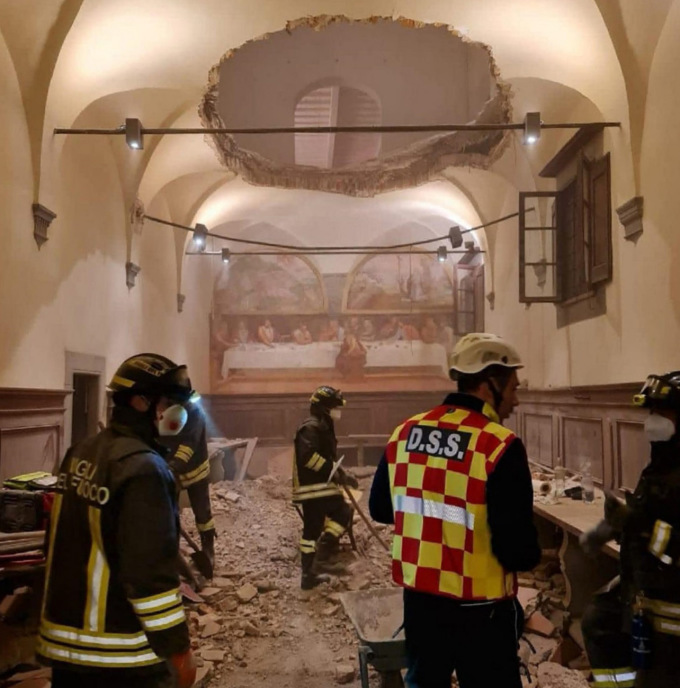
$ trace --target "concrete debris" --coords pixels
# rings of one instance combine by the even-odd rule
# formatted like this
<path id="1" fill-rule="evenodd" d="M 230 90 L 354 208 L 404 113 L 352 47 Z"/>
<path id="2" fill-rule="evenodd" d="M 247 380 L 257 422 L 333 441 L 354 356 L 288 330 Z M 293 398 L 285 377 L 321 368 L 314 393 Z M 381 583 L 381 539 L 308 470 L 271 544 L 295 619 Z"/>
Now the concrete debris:
<path id="1" fill-rule="evenodd" d="M 204 626 L 201 632 L 201 637 L 206 638 L 211 637 L 218 634 L 222 629 L 221 625 L 214 621 L 208 621 Z"/>
<path id="2" fill-rule="evenodd" d="M 556 630 L 555 625 L 540 612 L 536 611 L 529 618 L 526 622 L 525 629 L 528 632 L 535 633 L 544 637 L 550 637 L 554 635 Z"/>
<path id="3" fill-rule="evenodd" d="M 250 583 L 246 583 L 246 584 L 242 586 L 236 591 L 236 595 L 240 602 L 247 603 L 254 599 L 258 594 L 258 590 L 255 586 Z"/>
<path id="4" fill-rule="evenodd" d="M 226 651 L 217 649 L 208 649 L 206 650 L 202 650 L 200 654 L 203 659 L 212 662 L 222 662 L 224 659 Z"/>
<path id="5" fill-rule="evenodd" d="M 335 667 L 335 676 L 337 684 L 346 684 L 352 682 L 354 679 L 355 674 L 355 670 L 353 666 L 349 664 L 337 664 Z"/>
<path id="6" fill-rule="evenodd" d="M 541 665 L 538 670 L 537 681 L 537 688 L 588 688 L 589 683 L 581 673 L 553 663 L 548 662 Z"/>
<path id="7" fill-rule="evenodd" d="M 237 492 L 230 491 L 223 495 L 224 499 L 234 504 L 238 502 L 240 500 L 240 496 Z"/>

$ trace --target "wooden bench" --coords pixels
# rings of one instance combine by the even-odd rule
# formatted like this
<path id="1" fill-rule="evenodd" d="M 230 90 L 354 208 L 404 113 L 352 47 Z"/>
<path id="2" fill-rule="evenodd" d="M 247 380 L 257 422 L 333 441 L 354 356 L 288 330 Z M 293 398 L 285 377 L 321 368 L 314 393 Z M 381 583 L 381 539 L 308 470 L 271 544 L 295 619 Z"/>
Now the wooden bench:
<path id="1" fill-rule="evenodd" d="M 595 592 L 618 574 L 619 545 L 615 542 L 607 543 L 595 557 L 590 557 L 584 553 L 578 541 L 580 535 L 594 527 L 604 516 L 604 495 L 601 490 L 595 489 L 595 502 L 591 504 L 561 496 L 556 504 L 534 503 L 534 511 L 541 544 L 548 547 L 552 544 L 549 540 L 558 529 L 561 540 L 559 547 L 559 557 L 566 584 L 566 594 L 565 605 L 574 617 L 581 617 L 584 609 Z"/>

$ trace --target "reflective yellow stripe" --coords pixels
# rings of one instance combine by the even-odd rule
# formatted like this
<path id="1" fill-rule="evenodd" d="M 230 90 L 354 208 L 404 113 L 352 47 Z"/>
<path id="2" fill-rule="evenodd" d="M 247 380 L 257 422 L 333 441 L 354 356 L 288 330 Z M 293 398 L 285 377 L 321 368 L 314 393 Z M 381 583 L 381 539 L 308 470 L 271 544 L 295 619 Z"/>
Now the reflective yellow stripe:
<path id="1" fill-rule="evenodd" d="M 654 615 L 652 615 L 652 621 L 655 630 L 661 633 L 680 636 L 680 620 L 670 619 Z"/>
<path id="2" fill-rule="evenodd" d="M 635 686 L 636 674 L 635 668 L 630 667 L 613 669 L 592 669 L 593 679 L 591 685 L 600 688 L 629 688 Z"/>
<path id="3" fill-rule="evenodd" d="M 145 650 L 137 652 L 109 652 L 100 654 L 92 650 L 71 648 L 55 644 L 48 639 L 41 637 L 38 642 L 37 652 L 46 658 L 84 666 L 111 667 L 121 668 L 142 666 L 162 663 L 164 660 L 160 658 L 151 650 Z"/>
<path id="4" fill-rule="evenodd" d="M 47 602 L 50 577 L 54 548 L 54 542 L 63 498 L 61 494 L 57 493 L 55 495 L 51 510 L 50 519 L 50 528 L 46 566 L 45 586 L 43 595 L 42 610 L 41 614 L 44 619 Z"/>
<path id="5" fill-rule="evenodd" d="M 317 472 L 326 464 L 326 459 L 319 454 L 315 452 L 305 465 L 308 468 L 316 472 Z"/>
<path id="6" fill-rule="evenodd" d="M 192 485 L 202 481 L 209 477 L 210 473 L 210 469 L 209 464 L 199 473 L 194 476 L 189 478 L 184 475 L 180 474 L 180 481 L 182 488 L 186 488 Z"/>
<path id="7" fill-rule="evenodd" d="M 40 627 L 41 635 L 56 642 L 67 643 L 74 645 L 98 647 L 102 648 L 126 650 L 133 648 L 143 648 L 148 646 L 148 638 L 143 631 L 131 634 L 119 634 L 87 632 L 67 626 L 63 626 L 43 620 Z"/>
<path id="8" fill-rule="evenodd" d="M 301 553 L 314 553 L 316 550 L 316 542 L 313 540 L 300 539 L 299 548 Z"/>
<path id="9" fill-rule="evenodd" d="M 177 449 L 175 453 L 175 457 L 184 462 L 188 462 L 194 454 L 194 450 L 186 445 L 180 445 Z"/>
<path id="10" fill-rule="evenodd" d="M 664 563 L 668 564 L 672 563 L 671 558 L 665 554 L 672 531 L 671 525 L 661 520 L 656 520 L 649 546 L 649 551 Z"/>
<path id="11" fill-rule="evenodd" d="M 328 485 L 325 483 L 316 483 L 318 484 L 296 487 L 293 491 L 293 501 L 296 502 L 330 496 L 341 495 L 340 489 L 334 484 Z"/>
<path id="12" fill-rule="evenodd" d="M 333 535 L 339 538 L 345 532 L 345 528 L 343 526 L 327 517 L 324 528 L 324 531 Z"/>
<path id="13" fill-rule="evenodd" d="M 680 604 L 672 603 L 648 598 L 644 598 L 644 607 L 656 614 L 668 617 L 680 617 Z"/>
<path id="14" fill-rule="evenodd" d="M 112 382 L 128 388 L 134 386 L 134 381 L 121 377 L 117 375 L 113 375 Z"/>
<path id="15" fill-rule="evenodd" d="M 163 630 L 180 624 L 185 622 L 185 615 L 184 608 L 180 606 L 180 609 L 174 608 L 172 610 L 151 616 L 140 616 L 139 618 L 145 631 L 150 632 Z"/>
<path id="16" fill-rule="evenodd" d="M 199 466 L 191 471 L 185 472 L 187 473 L 182 474 L 182 477 L 189 479 L 194 477 L 202 471 L 207 470 L 209 471 L 210 464 L 208 459 Z"/>
<path id="17" fill-rule="evenodd" d="M 104 629 L 107 597 L 110 574 L 109 566 L 104 553 L 101 529 L 101 510 L 91 506 L 87 509 L 91 540 L 91 548 L 87 571 L 87 595 L 84 616 L 84 628 L 90 631 L 100 631 Z"/>
<path id="18" fill-rule="evenodd" d="M 177 588 L 153 595 L 145 598 L 129 599 L 136 613 L 145 613 L 158 612 L 181 603 L 181 598 L 179 592 L 179 588 Z"/>
<path id="19" fill-rule="evenodd" d="M 200 523 L 196 523 L 197 530 L 200 532 L 205 532 L 215 530 L 215 524 L 214 519 L 212 519 L 206 523 L 202 524 Z"/>

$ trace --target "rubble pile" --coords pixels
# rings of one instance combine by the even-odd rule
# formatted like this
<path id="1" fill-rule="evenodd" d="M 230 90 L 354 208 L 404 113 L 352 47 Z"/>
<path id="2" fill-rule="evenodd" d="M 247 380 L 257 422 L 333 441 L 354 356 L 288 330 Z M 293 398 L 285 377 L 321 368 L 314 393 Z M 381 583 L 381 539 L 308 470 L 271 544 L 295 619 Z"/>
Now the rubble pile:
<path id="1" fill-rule="evenodd" d="M 209 686 L 228 685 L 253 686 L 276 674 L 280 686 L 318 686 L 321 682 L 359 685 L 357 674 L 357 641 L 355 631 L 342 609 L 340 594 L 345 591 L 391 586 L 389 557 L 356 514 L 353 531 L 360 554 L 353 552 L 347 537 L 343 538 L 339 555 L 340 568 L 329 583 L 307 592 L 300 590 L 299 540 L 302 521 L 290 501 L 291 489 L 289 481 L 266 475 L 256 480 L 240 483 L 223 482 L 211 486 L 213 509 L 217 529 L 215 578 L 199 593 L 204 602 L 189 604 L 189 616 L 196 653 L 200 664 L 198 685 Z M 361 507 L 366 510 L 370 475 L 362 480 Z M 195 526 L 189 509 L 182 512 L 183 525 L 190 531 Z M 377 526 L 383 538 L 389 539 L 389 529 Z"/>
<path id="2" fill-rule="evenodd" d="M 587 679 L 590 673 L 578 622 L 571 617 L 564 604 L 566 590 L 564 577 L 560 571 L 560 564 L 556 550 L 543 550 L 541 563 L 530 573 L 523 573 L 519 580 L 520 586 L 518 596 L 525 613 L 525 628 L 520 644 L 519 656 L 529 675 L 523 678 L 524 685 L 532 685 L 538 688 L 575 688 L 589 685 Z"/>

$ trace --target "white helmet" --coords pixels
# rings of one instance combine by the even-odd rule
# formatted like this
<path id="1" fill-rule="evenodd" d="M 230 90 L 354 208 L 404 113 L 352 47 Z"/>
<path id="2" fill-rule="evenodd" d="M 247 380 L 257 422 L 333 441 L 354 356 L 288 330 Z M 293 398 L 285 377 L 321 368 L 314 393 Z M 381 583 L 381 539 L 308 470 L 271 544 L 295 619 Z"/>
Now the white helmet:
<path id="1" fill-rule="evenodd" d="M 487 333 L 469 333 L 458 341 L 449 358 L 449 374 L 452 379 L 456 379 L 459 374 L 473 375 L 481 372 L 491 366 L 499 366 L 511 369 L 518 369 L 524 367 L 516 350 L 501 338 L 496 335 Z"/>

